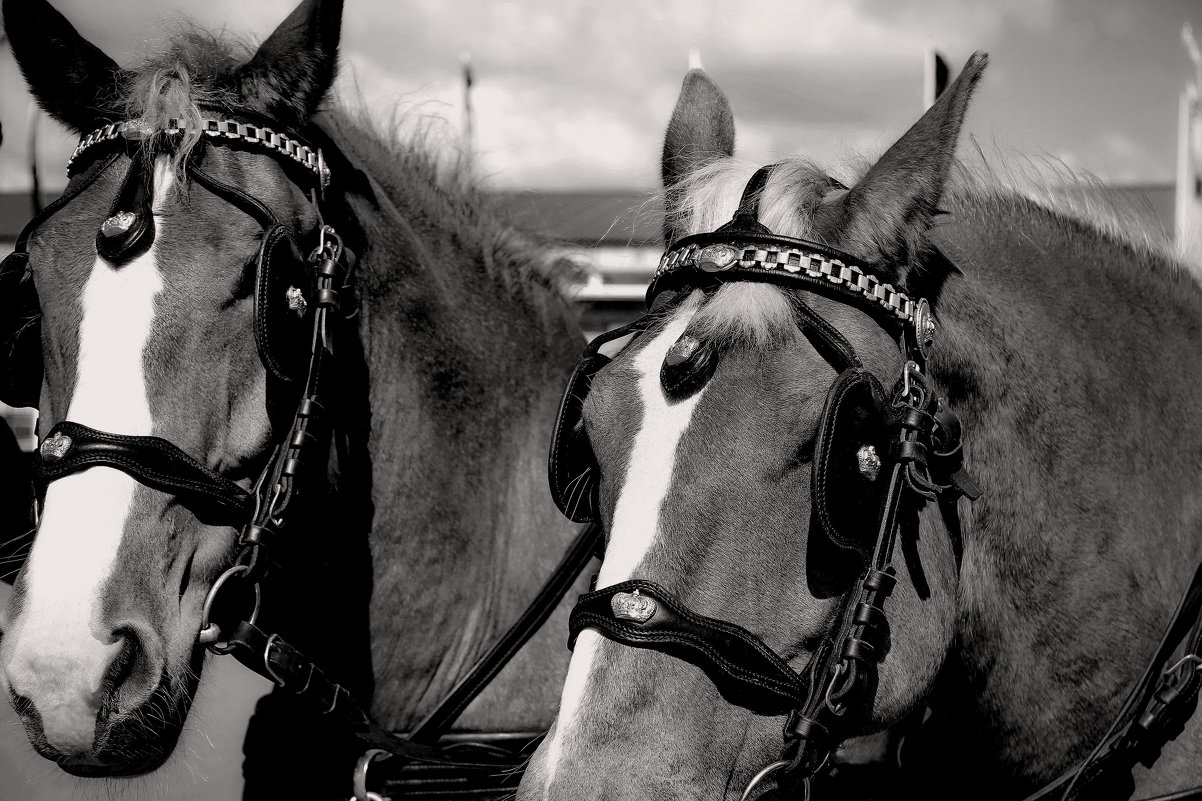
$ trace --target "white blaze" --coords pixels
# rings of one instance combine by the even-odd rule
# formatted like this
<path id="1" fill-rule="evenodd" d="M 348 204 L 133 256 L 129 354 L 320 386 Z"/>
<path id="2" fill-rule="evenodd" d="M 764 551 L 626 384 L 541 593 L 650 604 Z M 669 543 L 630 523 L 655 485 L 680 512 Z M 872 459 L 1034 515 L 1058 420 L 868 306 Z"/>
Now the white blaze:
<path id="1" fill-rule="evenodd" d="M 20 693 L 27 686 L 44 717 L 48 707 L 77 707 L 70 715 L 87 714 L 78 705 L 80 691 L 98 685 L 113 655 L 110 635 L 99 619 L 100 592 L 112 569 L 137 485 L 133 478 L 113 468 L 99 466 L 59 479 L 48 486 L 41 522 L 25 574 L 25 594 L 16 630 L 9 633 L 14 653 L 8 653 L 5 667 L 14 689 Z M 144 254 L 118 268 L 98 256 L 83 291 L 76 381 L 66 419 L 108 432 L 131 435 L 151 435 L 152 420 L 142 359 L 154 322 L 155 299 L 164 286 L 156 261 L 155 243 Z M 156 162 L 154 205 L 158 239 L 164 231 L 159 213 L 172 181 L 165 156 Z M 46 672 L 62 672 L 62 681 L 51 679 Z"/>
<path id="2" fill-rule="evenodd" d="M 645 557 L 656 537 L 661 506 L 671 485 L 677 446 L 705 389 L 687 399 L 668 405 L 660 383 L 660 368 L 667 351 L 683 332 L 696 310 L 696 306 L 685 306 L 655 339 L 636 355 L 634 361 L 643 408 L 642 424 L 631 449 L 626 476 L 617 501 L 604 560 L 598 573 L 597 590 L 632 578 L 635 570 Z M 595 630 L 587 629 L 579 634 L 568 669 L 553 738 L 546 747 L 547 791 L 553 781 L 566 741 L 570 740 L 601 637 Z"/>

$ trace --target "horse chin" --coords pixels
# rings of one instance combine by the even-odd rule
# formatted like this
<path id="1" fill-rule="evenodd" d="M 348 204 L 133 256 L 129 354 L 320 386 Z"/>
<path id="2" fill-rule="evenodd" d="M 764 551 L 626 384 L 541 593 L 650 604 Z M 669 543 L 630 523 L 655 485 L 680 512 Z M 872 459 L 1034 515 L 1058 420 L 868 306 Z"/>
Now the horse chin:
<path id="1" fill-rule="evenodd" d="M 113 778 L 138 776 L 155 771 L 165 763 L 174 751 L 180 737 L 197 688 L 199 672 L 195 667 L 176 679 L 165 675 L 146 701 L 130 711 L 117 711 L 117 697 L 112 692 L 102 707 L 97 721 L 96 734 L 92 749 L 86 753 L 65 753 L 49 743 L 44 735 L 40 719 L 35 710 L 18 708 L 33 748 L 41 756 L 54 762 L 66 773 L 80 778 Z M 199 664 L 201 652 L 199 648 L 193 660 Z"/>

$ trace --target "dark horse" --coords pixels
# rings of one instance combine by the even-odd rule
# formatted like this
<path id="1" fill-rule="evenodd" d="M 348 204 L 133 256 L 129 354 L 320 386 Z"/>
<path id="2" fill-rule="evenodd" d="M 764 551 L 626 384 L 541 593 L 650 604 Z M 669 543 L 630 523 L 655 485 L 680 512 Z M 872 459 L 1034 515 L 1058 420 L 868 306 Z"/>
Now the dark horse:
<path id="1" fill-rule="evenodd" d="M 1017 798 L 1072 770 L 1101 741 L 1151 657 L 1202 552 L 1202 292 L 1181 264 L 1128 231 L 1067 213 L 958 167 L 954 155 L 961 122 L 986 60 L 978 55 L 934 106 L 849 188 L 804 159 L 785 160 L 766 173 L 733 161 L 734 125 L 728 102 L 703 73 L 689 73 L 668 130 L 663 154 L 668 240 L 714 231 L 666 254 L 661 273 L 690 269 L 693 283 L 662 293 L 630 344 L 597 370 L 583 400 L 583 434 L 600 476 L 594 511 L 606 528 L 607 547 L 596 585 L 572 617 L 577 636 L 557 720 L 524 776 L 518 799 L 737 799 L 767 765 L 777 771 L 747 795 L 758 796 L 795 767 L 781 745 L 819 742 L 842 719 L 844 737 L 906 725 L 902 778 L 940 798 Z M 962 421 L 964 458 L 983 494 L 951 504 L 905 500 L 897 517 L 896 586 L 886 604 L 845 601 L 878 532 L 879 483 L 918 450 L 853 450 L 849 473 L 826 484 L 813 481 L 843 426 L 877 421 L 867 388 L 879 379 L 900 409 L 940 396 Z M 1202 726 L 1195 717 L 1150 770 L 1138 769 L 1135 799 L 1202 785 Z M 937 320 L 928 365 L 918 374 L 878 312 L 895 290 L 930 302 Z M 811 290 L 761 277 L 801 270 L 789 246 L 705 244 L 770 237 L 808 239 Z M 878 637 L 847 640 L 830 672 L 797 673 L 832 653 L 835 632 L 872 630 Z M 1131 788 L 1118 773 L 1089 788 L 1095 797 L 1125 797 Z M 858 517 L 871 527 L 852 538 L 835 537 L 839 521 Z M 818 703 L 786 721 L 781 696 Z M 873 682 L 852 683 L 870 657 L 880 658 Z M 935 413 L 924 408 L 901 418 L 920 428 Z M 1193 657 L 1175 666 L 1197 691 Z M 847 686 L 863 688 L 856 704 L 842 700 Z M 827 394 L 847 374 L 847 396 Z M 755 277 L 716 281 L 726 269 Z M 838 418 L 851 396 L 858 417 Z M 586 458 L 567 449 L 560 464 Z"/>
<path id="2" fill-rule="evenodd" d="M 76 776 L 123 776 L 153 771 L 171 755 L 187 716 L 206 654 L 197 640 L 205 597 L 240 552 L 237 527 L 178 487 L 182 468 L 202 486 L 247 491 L 293 420 L 300 380 L 286 372 L 291 352 L 309 353 L 313 310 L 271 275 L 291 264 L 287 244 L 334 259 L 328 225 L 359 258 L 352 268 L 358 307 L 347 296 L 317 335 L 334 350 L 323 366 L 325 431 L 303 459 L 317 463 L 271 548 L 260 618 L 366 703 L 382 726 L 407 731 L 457 682 L 531 598 L 563 552 L 572 530 L 549 504 L 541 471 L 547 444 L 546 422 L 581 340 L 552 250 L 508 225 L 457 172 L 423 151 L 389 141 L 345 113 L 321 106 L 335 74 L 342 6 L 341 0 L 305 0 L 254 53 L 241 53 L 214 37 L 190 31 L 136 69 L 120 69 L 43 0 L 4 0 L 5 25 L 16 59 L 41 107 L 82 136 L 115 121 L 131 124 L 85 141 L 72 164 L 65 202 L 36 222 L 24 245 L 40 304 L 42 381 L 24 401 L 39 404 L 43 437 L 42 472 L 48 477 L 37 536 L 1 621 L 0 680 L 36 751 Z M 459 721 L 468 730 L 545 729 L 565 664 L 560 613 Z M 284 697 L 266 703 L 260 732 L 247 747 L 251 761 L 276 748 L 289 762 L 264 778 L 266 791 L 317 795 L 332 754 Z M 80 443 L 166 457 L 173 469 L 114 468 L 116 457 L 60 475 L 52 472 L 84 449 Z M 232 590 L 216 603 L 248 615 L 251 595 Z M 331 791 L 349 796 L 349 767 L 343 762 Z M 295 137 L 289 151 L 263 133 L 268 127 Z M 229 136 L 204 134 L 209 119 Z"/>

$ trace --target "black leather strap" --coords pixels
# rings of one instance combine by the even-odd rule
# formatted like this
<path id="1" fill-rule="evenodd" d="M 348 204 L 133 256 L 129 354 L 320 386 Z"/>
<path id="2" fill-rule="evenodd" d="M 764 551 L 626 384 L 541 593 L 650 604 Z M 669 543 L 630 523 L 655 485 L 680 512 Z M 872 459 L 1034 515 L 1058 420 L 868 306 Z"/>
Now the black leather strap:
<path id="1" fill-rule="evenodd" d="M 728 234 L 735 233 L 746 233 L 760 235 L 771 235 L 771 231 L 759 221 L 759 202 L 767 182 L 776 165 L 766 165 L 756 171 L 745 186 L 739 205 L 731 220 L 715 231 Z"/>
<path id="2" fill-rule="evenodd" d="M 1130 692 L 1109 730 L 1088 757 L 1063 775 L 1029 796 L 1023 801 L 1040 801 L 1052 798 L 1076 798 L 1085 796 L 1094 782 L 1117 775 L 1128 777 L 1136 762 L 1150 755 L 1155 755 L 1164 744 L 1177 736 L 1196 704 L 1200 684 L 1196 662 L 1189 660 L 1179 663 L 1175 671 L 1165 673 L 1165 666 L 1184 641 L 1186 654 L 1198 656 L 1202 646 L 1202 563 L 1199 563 L 1176 608 L 1157 648 L 1140 678 Z"/>
<path id="3" fill-rule="evenodd" d="M 239 525 L 248 519 L 254 508 L 249 493 L 240 486 L 211 470 L 171 443 L 158 437 L 121 435 L 104 432 L 70 421 L 63 421 L 54 427 L 43 441 L 35 466 L 35 479 L 42 494 L 47 483 L 98 465 L 121 470 L 149 487 L 178 496 L 204 522 L 217 525 Z"/>
<path id="4" fill-rule="evenodd" d="M 97 253 L 115 266 L 120 266 L 146 252 L 154 241 L 156 230 L 152 206 L 153 200 L 153 189 L 146 171 L 150 156 L 136 155 L 132 158 L 126 175 L 106 217 L 106 221 L 119 214 L 132 215 L 130 222 L 124 231 L 114 230 L 106 233 L 103 224 L 94 239 Z"/>
<path id="5" fill-rule="evenodd" d="M 582 529 L 555 570 L 528 607 L 491 649 L 481 657 L 468 674 L 458 683 L 447 697 L 416 727 L 411 736 L 414 741 L 432 743 L 445 733 L 464 710 L 547 620 L 598 550 L 603 539 L 600 524 L 591 523 Z"/>
<path id="6" fill-rule="evenodd" d="M 694 613 L 660 585 L 646 580 L 630 580 L 581 596 L 569 619 L 569 647 L 573 646 L 578 635 L 584 628 L 597 628 L 608 638 L 627 645 L 663 651 L 704 668 L 721 690 L 740 698 L 741 702 L 773 714 L 783 714 L 803 703 L 810 692 L 807 683 L 759 638 L 740 626 Z M 656 603 L 655 613 L 644 622 L 617 618 L 612 607 L 613 597 L 620 593 L 636 592 Z"/>
<path id="7" fill-rule="evenodd" d="M 228 641 L 229 651 L 245 666 L 309 703 L 319 714 L 335 716 L 347 725 L 351 733 L 368 747 L 381 748 L 404 760 L 452 765 L 457 767 L 495 769 L 495 764 L 466 762 L 451 759 L 439 748 L 410 740 L 388 731 L 377 725 L 344 687 L 333 681 L 302 653 L 277 636 L 268 635 L 250 622 L 242 621 L 235 629 Z"/>

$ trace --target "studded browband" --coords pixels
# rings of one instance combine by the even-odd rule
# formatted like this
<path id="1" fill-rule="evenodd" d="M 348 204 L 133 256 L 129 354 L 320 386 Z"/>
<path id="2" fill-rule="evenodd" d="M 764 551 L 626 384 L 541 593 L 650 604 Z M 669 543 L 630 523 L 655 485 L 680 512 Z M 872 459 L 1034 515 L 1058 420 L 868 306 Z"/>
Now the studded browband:
<path id="1" fill-rule="evenodd" d="M 270 127 L 230 120 L 202 119 L 197 130 L 203 135 L 213 138 L 239 140 L 263 146 L 288 157 L 312 172 L 318 177 L 322 189 L 327 188 L 331 180 L 331 172 L 326 164 L 321 150 L 303 143 L 294 135 L 276 132 Z M 87 151 L 98 145 L 120 139 L 135 141 L 145 140 L 159 133 L 174 135 L 193 130 L 183 119 L 171 118 L 164 129 L 155 129 L 137 120 L 129 120 L 108 124 L 83 136 L 67 162 L 67 176 L 72 177 L 74 163 Z"/>
<path id="2" fill-rule="evenodd" d="M 712 232 L 694 235 L 678 240 L 663 255 L 647 291 L 648 307 L 661 292 L 682 287 L 738 281 L 752 281 L 811 291 L 863 308 L 888 327 L 902 326 L 912 335 L 911 348 L 925 359 L 934 340 L 936 324 L 925 297 L 916 301 L 877 278 L 855 263 L 854 257 L 831 247 L 804 240 L 776 235 L 753 219 L 744 219 L 743 209 L 750 205 L 746 196 L 732 222 Z"/>

